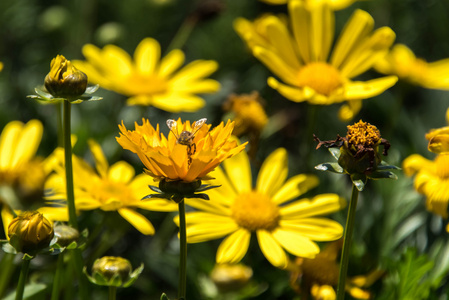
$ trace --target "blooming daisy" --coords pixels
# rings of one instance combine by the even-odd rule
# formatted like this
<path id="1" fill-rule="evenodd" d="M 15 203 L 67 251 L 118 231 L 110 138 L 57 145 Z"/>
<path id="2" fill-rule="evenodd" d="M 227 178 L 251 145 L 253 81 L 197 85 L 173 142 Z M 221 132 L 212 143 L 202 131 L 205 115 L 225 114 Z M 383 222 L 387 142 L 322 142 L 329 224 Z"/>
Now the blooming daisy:
<path id="1" fill-rule="evenodd" d="M 271 15 L 263 16 L 261 20 L 252 23 L 245 19 L 240 18 L 235 21 L 234 26 L 237 32 L 247 44 L 255 57 L 268 67 L 281 81 L 272 77 L 268 77 L 268 85 L 290 100 L 296 102 L 306 101 L 311 104 L 326 105 L 347 101 L 340 111 L 339 117 L 346 121 L 351 119 L 361 109 L 361 100 L 378 95 L 396 83 L 397 77 L 391 76 L 365 81 L 352 81 L 351 79 L 365 72 L 387 53 L 395 38 L 394 32 L 388 27 L 383 27 L 373 31 L 374 20 L 367 12 L 357 9 L 346 25 L 341 35 L 337 41 L 331 55 L 329 55 L 334 37 L 334 14 L 327 5 L 314 6 L 309 11 L 301 0 L 293 0 L 288 3 L 290 18 L 290 27 L 286 26 L 278 17 Z"/>
<path id="2" fill-rule="evenodd" d="M 226 237 L 219 247 L 216 256 L 217 263 L 238 263 L 248 251 L 251 235 L 255 232 L 261 250 L 270 263 L 279 268 L 286 268 L 289 262 L 288 257 L 284 250 L 294 255 L 304 257 L 313 258 L 320 250 L 318 246 L 314 241 L 326 241 L 335 240 L 341 237 L 343 230 L 342 226 L 334 221 L 320 216 L 334 212 L 342 208 L 345 204 L 344 200 L 335 194 L 322 194 L 309 199 L 293 200 L 319 184 L 316 176 L 301 174 L 293 177 L 286 181 L 288 172 L 287 161 L 287 151 L 281 147 L 271 154 L 263 163 L 255 188 L 252 187 L 252 178 L 248 156 L 245 151 L 223 162 L 224 170 L 218 168 L 210 174 L 220 183 L 221 187 L 209 191 L 210 201 L 205 201 L 197 199 L 188 199 L 187 204 L 200 210 L 186 214 L 187 236 L 187 242 L 196 243 Z M 175 222 L 180 222 L 176 217 Z"/>
<path id="3" fill-rule="evenodd" d="M 161 59 L 161 51 L 159 43 L 153 38 L 144 38 L 137 47 L 134 53 L 134 60 L 122 49 L 113 45 L 106 45 L 102 50 L 91 44 L 84 45 L 82 52 L 88 61 L 74 61 L 75 66 L 87 74 L 90 81 L 97 84 L 106 89 L 111 90 L 129 97 L 127 103 L 131 105 L 151 105 L 170 112 L 195 111 L 204 106 L 204 100 L 196 95 L 203 93 L 214 93 L 220 89 L 220 85 L 217 81 L 205 78 L 218 69 L 218 64 L 211 60 L 196 60 L 181 68 L 185 59 L 183 52 L 179 50 L 173 50 Z"/>
<path id="4" fill-rule="evenodd" d="M 193 126 L 188 120 L 184 123 L 179 119 L 175 121 L 176 125 L 170 132 L 166 138 L 163 133 L 159 133 L 159 124 L 155 129 L 148 120 L 142 119 L 142 125 L 135 124 L 135 131 L 128 131 L 123 123 L 119 127 L 121 132 L 119 137 L 116 138 L 118 142 L 123 148 L 131 151 L 137 154 L 146 168 L 145 172 L 150 175 L 158 179 L 181 180 L 185 182 L 191 182 L 204 177 L 215 168 L 224 160 L 238 153 L 245 148 L 245 144 L 238 146 L 236 141 L 231 139 L 231 135 L 234 127 L 234 122 L 228 121 L 225 126 L 223 122 L 209 132 L 211 125 L 205 124 L 197 129 L 192 140 L 192 146 L 187 146 L 179 142 L 179 135 L 184 132 L 194 133 Z M 189 151 L 190 147 L 194 148 Z"/>
<path id="5" fill-rule="evenodd" d="M 401 79 L 408 81 L 416 85 L 431 89 L 436 89 L 449 90 L 449 58 L 444 59 L 430 63 L 420 58 L 417 58 L 413 52 L 406 46 L 402 44 L 396 44 L 389 53 L 389 54 L 375 64 L 375 69 L 381 73 L 391 75 L 396 75 Z"/>
<path id="6" fill-rule="evenodd" d="M 80 158 L 73 156 L 73 167 L 75 202 L 77 211 L 100 209 L 104 211 L 116 211 L 139 231 L 144 234 L 149 235 L 154 234 L 154 228 L 150 221 L 136 210 L 137 208 L 154 211 L 175 211 L 177 206 L 173 203 L 163 199 L 156 199 L 149 201 L 141 201 L 142 198 L 148 194 L 148 185 L 154 183 L 149 176 L 142 174 L 135 176 L 135 172 L 133 167 L 124 161 L 120 161 L 110 166 L 107 161 L 100 146 L 94 141 L 90 140 L 89 145 L 95 160 L 96 166 L 96 170 Z M 65 176 L 65 171 L 63 163 L 63 149 L 56 149 L 55 155 L 60 163 L 55 168 L 55 174 L 49 177 L 46 183 L 46 188 L 51 191 L 46 198 L 51 203 L 56 200 L 66 199 Z"/>
<path id="7" fill-rule="evenodd" d="M 349 6 L 357 0 L 302 0 L 306 6 L 313 6 L 323 4 L 329 5 L 333 10 L 340 10 L 345 8 Z M 291 0 L 259 0 L 261 1 L 269 4 L 276 5 L 286 4 Z"/>

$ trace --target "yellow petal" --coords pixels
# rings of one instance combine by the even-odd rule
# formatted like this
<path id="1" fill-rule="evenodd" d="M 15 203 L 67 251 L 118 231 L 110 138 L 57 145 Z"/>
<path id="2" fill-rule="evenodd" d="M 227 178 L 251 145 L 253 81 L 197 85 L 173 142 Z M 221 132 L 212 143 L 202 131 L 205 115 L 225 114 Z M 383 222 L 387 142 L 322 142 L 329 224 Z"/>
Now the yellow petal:
<path id="1" fill-rule="evenodd" d="M 276 229 L 272 234 L 273 238 L 285 249 L 292 254 L 296 256 L 308 258 L 313 258 L 321 251 L 317 244 L 313 242 L 309 239 L 301 235 L 300 231 L 293 231 L 280 229 Z"/>
<path id="2" fill-rule="evenodd" d="M 220 245 L 218 248 L 216 258 L 216 262 L 220 264 L 223 263 L 227 263 L 234 264 L 240 262 L 247 252 L 249 245 L 251 234 L 248 230 L 244 229 L 239 229 L 226 238 Z"/>
<path id="3" fill-rule="evenodd" d="M 106 178 L 109 165 L 105 156 L 100 146 L 97 142 L 92 139 L 89 139 L 88 142 L 91 153 L 92 152 L 95 162 L 96 168 L 101 177 Z"/>
<path id="4" fill-rule="evenodd" d="M 257 46 L 252 49 L 253 51 L 253 55 L 263 63 L 266 67 L 270 69 L 270 71 L 287 83 L 293 85 L 297 84 L 298 79 L 297 78 L 297 71 L 289 65 L 280 57 L 275 53 L 265 48 Z"/>
<path id="5" fill-rule="evenodd" d="M 170 81 L 173 85 L 184 84 L 184 83 L 194 81 L 200 78 L 207 77 L 218 69 L 218 63 L 214 61 L 210 60 L 206 61 L 207 60 L 197 60 L 190 63 L 184 67 L 175 74 Z"/>
<path id="6" fill-rule="evenodd" d="M 343 227 L 337 222 L 329 219 L 321 218 L 310 218 L 302 219 L 295 220 L 297 219 L 281 220 L 280 223 L 280 228 L 301 233 L 301 235 L 312 240 L 319 241 L 330 241 L 338 239 L 342 236 L 343 232 Z"/>
<path id="7" fill-rule="evenodd" d="M 306 101 L 309 97 L 305 94 L 303 89 L 302 88 L 294 87 L 282 84 L 274 78 L 273 77 L 269 77 L 267 81 L 268 85 L 279 92 L 282 95 L 286 98 L 292 101 L 297 102 L 301 102 Z"/>
<path id="8" fill-rule="evenodd" d="M 351 54 L 355 47 L 356 47 L 371 33 L 374 26 L 374 21 L 372 17 L 366 12 L 362 10 L 358 9 L 353 14 L 350 19 L 345 26 L 340 37 L 339 38 L 333 52 L 331 59 L 331 63 L 334 67 L 338 69 Z"/>
<path id="9" fill-rule="evenodd" d="M 14 218 L 10 208 L 6 205 L 2 205 L 1 212 L 2 221 L 5 234 L 6 237 L 9 241 L 8 230 L 9 225 Z"/>
<path id="10" fill-rule="evenodd" d="M 297 45 L 303 61 L 306 63 L 311 62 L 312 58 L 310 53 L 312 45 L 310 44 L 311 40 L 311 36 L 310 13 L 305 9 L 303 1 L 299 1 L 293 0 L 294 1 L 289 1 L 288 5 L 289 13 L 291 18 L 291 22 L 292 28 Z"/>
<path id="11" fill-rule="evenodd" d="M 281 204 L 289 201 L 305 193 L 319 184 L 319 180 L 316 176 L 312 175 L 301 174 L 293 177 L 288 180 L 272 197 L 272 201 L 277 204 Z"/>
<path id="12" fill-rule="evenodd" d="M 404 173 L 408 176 L 411 176 L 423 169 L 432 169 L 434 165 L 434 162 L 422 156 L 417 154 L 414 154 L 409 156 L 404 160 L 402 165 Z"/>
<path id="13" fill-rule="evenodd" d="M 326 61 L 332 44 L 334 32 L 334 14 L 328 5 L 319 5 L 310 10 L 311 14 L 311 33 L 312 59 L 315 61 Z"/>
<path id="14" fill-rule="evenodd" d="M 235 189 L 239 193 L 248 192 L 252 190 L 252 178 L 249 160 L 247 153 L 243 151 L 238 154 L 228 159 L 223 162 L 224 168 L 227 174 Z"/>
<path id="15" fill-rule="evenodd" d="M 214 93 L 219 90 L 221 86 L 219 82 L 215 80 L 209 79 L 202 79 L 204 80 L 195 81 L 184 84 L 174 85 L 173 84 L 172 89 L 174 92 L 181 93 L 187 93 L 185 94 L 192 93 Z"/>
<path id="16" fill-rule="evenodd" d="M 201 98 L 197 96 L 189 94 L 179 93 L 173 93 L 166 95 L 155 95 L 152 99 L 151 105 L 166 111 L 170 112 L 174 112 L 174 113 L 183 111 L 188 112 L 193 112 L 198 110 L 205 105 L 205 101 Z"/>
<path id="17" fill-rule="evenodd" d="M 166 78 L 172 75 L 184 62 L 185 57 L 183 52 L 180 50 L 176 49 L 171 51 L 164 57 L 163 57 L 160 63 L 160 66 L 158 75 L 161 77 Z"/>
<path id="18" fill-rule="evenodd" d="M 135 174 L 135 170 L 134 169 L 131 165 L 124 161 L 119 161 L 111 166 L 108 173 L 108 177 L 111 181 L 116 182 L 126 183 L 130 182 L 133 178 Z"/>
<path id="19" fill-rule="evenodd" d="M 217 239 L 227 235 L 235 231 L 239 228 L 237 224 L 229 217 L 225 216 L 221 216 L 214 214 L 199 212 L 192 213 L 186 213 L 187 237 L 187 241 L 190 243 L 195 243 L 207 241 Z M 174 218 L 175 223 L 179 224 L 179 217 Z"/>
<path id="20" fill-rule="evenodd" d="M 135 61 L 137 69 L 142 75 L 149 75 L 154 73 L 157 67 L 157 65 L 160 59 L 160 52 L 161 52 L 159 43 L 154 39 L 150 38 L 146 38 L 140 42 L 135 51 L 134 56 Z"/>
<path id="21" fill-rule="evenodd" d="M 132 72 L 132 60 L 130 56 L 127 52 L 120 48 L 116 46 L 112 45 L 107 45 L 103 48 L 102 53 L 102 67 L 106 69 L 104 70 L 117 76 L 122 77 L 129 76 Z"/>
<path id="22" fill-rule="evenodd" d="M 269 262 L 276 267 L 284 269 L 288 266 L 288 258 L 285 252 L 270 232 L 263 230 L 257 230 L 257 236 L 259 245 L 262 252 Z"/>
<path id="23" fill-rule="evenodd" d="M 122 209 L 118 209 L 118 213 L 125 219 L 134 227 L 142 233 L 142 234 L 147 235 L 153 235 L 155 232 L 154 228 L 151 222 L 142 215 L 134 210 L 133 209 L 125 208 L 120 208 Z"/>
<path id="24" fill-rule="evenodd" d="M 322 194 L 314 197 L 312 200 L 307 199 L 303 199 L 294 202 L 285 206 L 280 207 L 280 213 L 284 219 L 292 219 L 307 218 L 307 217 L 323 215 L 335 212 L 343 208 L 346 204 L 343 198 L 341 198 L 336 194 Z"/>
<path id="25" fill-rule="evenodd" d="M 217 201 L 218 199 L 211 194 L 210 191 L 207 191 L 208 196 L 209 194 L 210 200 L 206 200 L 198 198 L 189 198 L 184 200 L 188 206 L 190 206 L 200 210 L 220 215 L 225 216 L 229 216 L 231 212 L 230 208 L 225 206 L 219 201 Z"/>
<path id="26" fill-rule="evenodd" d="M 389 76 L 375 79 L 362 82 L 353 82 L 347 83 L 344 87 L 344 99 L 349 100 L 359 100 L 369 98 L 376 96 L 380 94 L 392 86 L 397 82 L 398 78 L 395 76 Z"/>
<path id="27" fill-rule="evenodd" d="M 256 185 L 256 190 L 264 194 L 271 196 L 275 194 L 281 187 L 285 181 L 287 177 L 288 173 L 288 166 L 287 151 L 283 148 L 278 148 L 266 158 L 260 169 Z"/>
<path id="28" fill-rule="evenodd" d="M 68 211 L 67 207 L 63 206 L 65 207 L 42 207 L 37 210 L 38 211 L 43 214 L 45 218 L 46 218 L 50 221 L 59 221 L 66 222 L 69 220 Z"/>
<path id="29" fill-rule="evenodd" d="M 351 121 L 360 110 L 362 106 L 362 100 L 353 100 L 348 102 L 340 107 L 338 114 L 340 120 L 345 123 Z"/>
<path id="30" fill-rule="evenodd" d="M 449 152 L 449 134 L 439 134 L 441 135 L 437 135 L 430 139 L 430 140 L 428 144 L 428 150 L 435 153 L 445 153 Z"/>

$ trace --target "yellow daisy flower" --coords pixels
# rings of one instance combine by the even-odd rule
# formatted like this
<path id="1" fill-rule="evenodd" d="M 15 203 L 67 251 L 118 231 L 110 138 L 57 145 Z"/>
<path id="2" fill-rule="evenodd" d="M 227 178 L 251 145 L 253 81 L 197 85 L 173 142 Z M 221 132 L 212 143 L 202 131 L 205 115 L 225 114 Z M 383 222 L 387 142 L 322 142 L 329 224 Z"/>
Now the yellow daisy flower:
<path id="1" fill-rule="evenodd" d="M 188 243 L 196 243 L 221 238 L 227 236 L 218 248 L 216 259 L 217 263 L 238 263 L 247 253 L 252 232 L 256 234 L 260 248 L 267 259 L 275 266 L 281 268 L 286 268 L 290 262 L 284 250 L 298 256 L 312 258 L 321 251 L 315 241 L 327 241 L 339 239 L 343 232 L 342 226 L 333 220 L 318 217 L 339 210 L 345 205 L 344 200 L 335 194 L 325 194 L 316 196 L 310 199 L 292 200 L 305 193 L 318 184 L 317 176 L 303 174 L 295 176 L 286 181 L 288 172 L 287 161 L 287 151 L 281 147 L 271 154 L 263 163 L 255 188 L 252 187 L 252 178 L 248 156 L 245 151 L 223 162 L 224 170 L 218 168 L 210 174 L 220 183 L 221 187 L 208 191 L 211 200 L 188 199 L 187 204 L 201 211 L 186 213 L 187 239 Z M 179 222 L 179 218 L 175 218 L 175 222 Z"/>
<path id="2" fill-rule="evenodd" d="M 4 65 L 1 61 L 0 64 L 0 71 L 2 71 Z"/>
<path id="3" fill-rule="evenodd" d="M 215 61 L 197 60 L 192 62 L 180 69 L 185 59 L 182 50 L 173 50 L 161 59 L 161 51 L 159 43 L 153 38 L 144 38 L 137 47 L 134 53 L 134 60 L 122 49 L 113 45 L 106 45 L 102 50 L 91 44 L 85 45 L 82 50 L 87 61 L 74 61 L 75 66 L 87 74 L 90 81 L 97 84 L 106 89 L 111 90 L 129 97 L 127 103 L 131 105 L 151 105 L 170 112 L 176 112 L 185 111 L 192 112 L 204 107 L 204 100 L 195 94 L 214 93 L 220 89 L 220 85 L 217 81 L 205 78 L 215 71 L 219 67 Z"/>
<path id="4" fill-rule="evenodd" d="M 380 60 L 375 65 L 375 69 L 381 73 L 396 75 L 401 79 L 408 81 L 413 84 L 432 89 L 436 89 L 449 90 L 449 58 L 444 59 L 430 63 L 420 58 L 417 58 L 413 52 L 406 46 L 402 44 L 396 44 L 387 56 Z"/>
<path id="5" fill-rule="evenodd" d="M 36 153 L 41 141 L 43 130 L 42 123 L 38 120 L 31 120 L 25 124 L 19 121 L 12 121 L 7 124 L 2 131 L 0 137 L 0 189 L 2 190 L 0 198 L 0 202 L 4 204 L 1 209 L 1 215 L 4 229 L 7 230 L 9 222 L 14 218 L 12 210 L 18 211 L 25 208 L 26 205 L 30 205 L 29 201 L 39 200 L 43 196 L 44 182 L 46 177 L 49 172 L 46 161 L 39 157 L 36 157 Z"/>
<path id="6" fill-rule="evenodd" d="M 190 121 L 184 123 L 179 119 L 175 121 L 176 125 L 170 132 L 167 138 L 163 134 L 159 132 L 159 124 L 155 129 L 148 120 L 142 119 L 143 124 L 139 125 L 135 122 L 135 131 L 128 131 L 123 123 L 119 127 L 121 132 L 119 137 L 116 138 L 118 142 L 123 148 L 131 151 L 137 154 L 146 168 L 145 172 L 150 175 L 158 179 L 181 180 L 185 182 L 191 182 L 203 178 L 224 160 L 238 153 L 243 150 L 246 144 L 238 145 L 236 141 L 231 139 L 231 134 L 234 127 L 234 122 L 228 121 L 225 126 L 223 122 L 209 132 L 211 125 L 205 124 L 194 131 Z M 179 137 L 184 132 L 194 133 L 191 147 L 179 142 Z"/>
<path id="7" fill-rule="evenodd" d="M 141 201 L 142 198 L 148 194 L 148 184 L 154 184 L 153 180 L 144 174 L 136 175 L 133 167 L 124 161 L 120 161 L 110 166 L 109 165 L 99 145 L 95 141 L 90 140 L 89 145 L 95 160 L 97 171 L 80 158 L 73 156 L 73 167 L 75 202 L 77 211 L 100 209 L 104 211 L 116 211 L 125 219 L 143 234 L 148 235 L 154 234 L 154 228 L 150 221 L 136 210 L 137 208 L 154 211 L 175 211 L 178 207 L 173 203 L 164 199 L 154 199 L 150 201 Z M 50 203 L 57 200 L 66 199 L 65 176 L 65 171 L 63 163 L 63 149 L 56 149 L 55 155 L 60 163 L 55 168 L 55 174 L 49 177 L 46 183 L 46 189 L 52 190 L 46 198 Z"/>
<path id="8" fill-rule="evenodd" d="M 242 18 L 237 19 L 234 24 L 235 29 L 250 48 L 254 56 L 264 64 L 278 77 L 282 80 L 285 84 L 272 77 L 268 78 L 268 85 L 290 100 L 296 102 L 306 101 L 311 104 L 326 105 L 348 101 L 346 105 L 340 111 L 340 118 L 346 121 L 351 119 L 361 109 L 361 100 L 378 95 L 396 83 L 397 77 L 391 76 L 365 81 L 352 81 L 351 79 L 365 72 L 387 53 L 395 38 L 394 32 L 388 27 L 383 27 L 373 31 L 374 20 L 366 11 L 356 10 L 345 27 L 332 52 L 329 56 L 334 37 L 334 14 L 327 5 L 320 5 L 308 10 L 302 0 L 293 0 L 288 3 L 292 33 L 279 17 L 271 15 L 263 16 L 261 20 L 252 23 Z"/>
<path id="9" fill-rule="evenodd" d="M 345 8 L 349 6 L 357 0 L 302 0 L 304 4 L 308 7 L 312 7 L 318 5 L 324 4 L 328 5 L 334 10 L 340 10 Z M 287 3 L 292 0 L 260 0 L 260 1 L 273 5 L 278 5 L 287 4 Z"/>

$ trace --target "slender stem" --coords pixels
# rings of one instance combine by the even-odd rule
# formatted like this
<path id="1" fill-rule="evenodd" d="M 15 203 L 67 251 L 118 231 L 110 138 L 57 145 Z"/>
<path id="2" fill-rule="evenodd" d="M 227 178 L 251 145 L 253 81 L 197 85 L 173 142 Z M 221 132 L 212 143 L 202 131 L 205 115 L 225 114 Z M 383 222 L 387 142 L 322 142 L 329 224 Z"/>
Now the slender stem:
<path id="1" fill-rule="evenodd" d="M 60 285 L 62 277 L 63 266 L 64 264 L 64 258 L 63 260 L 64 253 L 60 253 L 58 256 L 56 270 L 53 281 L 51 300 L 57 300 L 59 299 Z"/>
<path id="2" fill-rule="evenodd" d="M 116 300 L 116 293 L 117 287 L 115 286 L 109 286 L 109 295 L 108 300 Z"/>
<path id="3" fill-rule="evenodd" d="M 63 118 L 62 120 L 63 106 L 64 105 L 61 101 L 59 104 L 58 102 L 56 106 L 57 114 L 57 137 L 58 147 L 63 147 Z"/>
<path id="4" fill-rule="evenodd" d="M 178 299 L 186 299 L 186 268 L 187 254 L 186 231 L 185 205 L 184 200 L 183 200 L 178 203 L 179 217 L 180 239 L 180 249 L 179 282 Z"/>
<path id="5" fill-rule="evenodd" d="M 72 255 L 71 260 L 74 264 L 74 268 L 79 281 L 79 293 L 80 299 L 89 299 L 89 295 L 87 287 L 87 279 L 83 272 L 84 262 L 82 255 L 81 249 L 77 248 L 70 251 Z"/>
<path id="6" fill-rule="evenodd" d="M 22 300 L 23 298 L 25 283 L 27 279 L 29 269 L 30 261 L 32 261 L 28 259 L 24 259 L 22 262 L 21 272 L 20 275 L 18 284 L 16 290 L 16 295 L 15 300 Z"/>
<path id="7" fill-rule="evenodd" d="M 10 253 L 5 252 L 1 260 L 0 265 L 0 299 L 4 299 L 1 297 L 3 296 L 5 291 L 9 284 L 12 273 L 14 270 L 14 263 L 13 263 L 15 255 Z"/>
<path id="8" fill-rule="evenodd" d="M 76 215 L 75 206 L 74 193 L 73 178 L 72 157 L 71 134 L 71 103 L 67 100 L 65 100 L 63 109 L 64 117 L 64 146 L 66 175 L 67 197 L 68 208 L 69 220 L 69 225 L 77 229 L 78 229 L 77 219 Z"/>
<path id="9" fill-rule="evenodd" d="M 187 17 L 175 35 L 168 47 L 166 51 L 168 52 L 175 49 L 181 49 L 184 45 L 191 33 L 195 26 L 197 22 L 197 18 L 193 16 L 189 16 L 191 17 Z"/>
<path id="10" fill-rule="evenodd" d="M 351 245 L 352 240 L 352 236 L 354 225 L 355 216 L 359 192 L 354 184 L 352 188 L 352 193 L 349 207 L 344 236 L 344 240 L 340 264 L 339 280 L 337 290 L 337 300 L 343 300 L 345 293 L 345 285 L 347 273 L 349 258 L 349 253 Z"/>

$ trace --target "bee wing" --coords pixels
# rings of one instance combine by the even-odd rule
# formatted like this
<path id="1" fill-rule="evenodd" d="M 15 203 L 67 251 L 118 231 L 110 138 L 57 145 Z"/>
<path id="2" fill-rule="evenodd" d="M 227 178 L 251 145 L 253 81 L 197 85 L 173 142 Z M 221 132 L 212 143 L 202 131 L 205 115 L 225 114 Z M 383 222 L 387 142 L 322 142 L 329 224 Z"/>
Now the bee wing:
<path id="1" fill-rule="evenodd" d="M 175 135 L 176 139 L 180 138 L 178 137 L 177 128 L 177 123 L 176 121 L 172 119 L 168 119 L 166 122 L 167 125 L 171 132 Z"/>
<path id="2" fill-rule="evenodd" d="M 207 120 L 207 118 L 203 118 L 193 123 L 192 130 L 192 135 L 196 135 L 194 134 L 204 125 Z"/>

